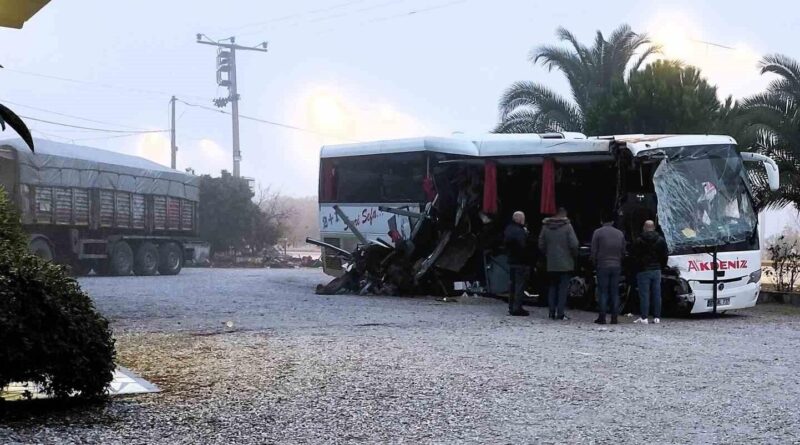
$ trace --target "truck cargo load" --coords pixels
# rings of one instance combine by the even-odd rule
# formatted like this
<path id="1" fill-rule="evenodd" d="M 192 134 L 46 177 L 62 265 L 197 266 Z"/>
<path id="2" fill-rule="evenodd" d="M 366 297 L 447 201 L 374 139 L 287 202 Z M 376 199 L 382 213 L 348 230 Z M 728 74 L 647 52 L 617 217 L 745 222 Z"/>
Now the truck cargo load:
<path id="1" fill-rule="evenodd" d="M 86 274 L 92 269 L 98 274 L 129 275 L 178 274 L 185 259 L 192 259 L 195 248 L 204 245 L 197 238 L 198 224 L 199 178 L 166 167 L 146 159 L 100 149 L 36 139 L 36 153 L 31 152 L 20 138 L 0 141 L 0 183 L 18 207 L 23 227 L 30 235 L 30 250 L 38 255 L 70 266 L 76 274 Z"/>

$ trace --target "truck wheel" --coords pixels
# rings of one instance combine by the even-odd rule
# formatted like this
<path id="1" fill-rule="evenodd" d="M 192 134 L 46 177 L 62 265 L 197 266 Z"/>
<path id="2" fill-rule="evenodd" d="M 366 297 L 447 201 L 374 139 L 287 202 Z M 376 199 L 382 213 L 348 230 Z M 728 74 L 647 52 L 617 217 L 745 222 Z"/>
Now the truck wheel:
<path id="1" fill-rule="evenodd" d="M 52 261 L 54 256 L 53 251 L 49 243 L 45 239 L 41 238 L 36 238 L 30 242 L 29 246 L 29 250 L 33 255 L 37 256 L 42 259 L 48 261 Z"/>
<path id="2" fill-rule="evenodd" d="M 159 253 L 157 248 L 153 243 L 147 242 L 143 242 L 137 249 L 134 264 L 134 274 L 141 276 L 150 276 L 155 275 L 158 270 L 159 262 Z"/>
<path id="3" fill-rule="evenodd" d="M 183 252 L 181 248 L 177 243 L 169 242 L 160 246 L 158 254 L 159 256 L 159 263 L 158 270 L 161 275 L 176 275 L 181 271 L 183 264 Z"/>
<path id="4" fill-rule="evenodd" d="M 112 245 L 107 261 L 107 271 L 109 275 L 118 276 L 129 276 L 133 269 L 134 257 L 133 252 L 129 244 L 124 241 L 118 241 Z"/>

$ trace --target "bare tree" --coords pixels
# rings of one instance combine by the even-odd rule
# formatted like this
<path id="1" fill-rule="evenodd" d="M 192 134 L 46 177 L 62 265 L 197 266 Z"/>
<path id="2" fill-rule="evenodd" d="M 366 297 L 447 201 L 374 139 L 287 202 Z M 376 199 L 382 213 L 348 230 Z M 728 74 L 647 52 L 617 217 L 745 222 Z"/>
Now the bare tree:
<path id="1" fill-rule="evenodd" d="M 292 212 L 290 208 L 286 206 L 280 192 L 273 191 L 269 185 L 265 187 L 259 184 L 255 193 L 254 202 L 259 210 L 256 219 L 251 237 L 250 243 L 253 248 L 259 251 L 277 244 L 285 235 L 290 225 L 290 220 L 292 217 Z"/>

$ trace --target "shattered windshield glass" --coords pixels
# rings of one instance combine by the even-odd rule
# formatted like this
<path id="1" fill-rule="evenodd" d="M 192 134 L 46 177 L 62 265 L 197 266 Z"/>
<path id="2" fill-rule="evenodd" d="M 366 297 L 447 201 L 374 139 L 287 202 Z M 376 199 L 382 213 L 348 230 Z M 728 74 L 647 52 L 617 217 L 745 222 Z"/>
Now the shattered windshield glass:
<path id="1" fill-rule="evenodd" d="M 653 180 L 658 200 L 658 218 L 670 251 L 674 254 L 690 253 L 704 247 L 720 246 L 727 247 L 719 250 L 751 250 L 756 232 L 757 218 L 746 182 L 744 168 L 740 157 L 732 145 L 683 147 L 667 150 L 666 155 L 655 172 Z"/>

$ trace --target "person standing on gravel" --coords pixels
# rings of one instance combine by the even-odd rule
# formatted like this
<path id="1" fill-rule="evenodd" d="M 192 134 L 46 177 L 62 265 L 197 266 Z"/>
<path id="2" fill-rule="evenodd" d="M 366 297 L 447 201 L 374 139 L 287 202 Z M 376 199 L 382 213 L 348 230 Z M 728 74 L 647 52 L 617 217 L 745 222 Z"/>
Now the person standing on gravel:
<path id="1" fill-rule="evenodd" d="M 640 318 L 633 322 L 647 325 L 650 309 L 650 304 L 652 299 L 653 323 L 660 324 L 661 308 L 661 271 L 667 264 L 668 253 L 666 243 L 656 230 L 656 224 L 651 220 L 644 222 L 643 233 L 634 241 L 632 252 L 638 268 L 637 278 L 638 290 L 640 298 Z"/>
<path id="2" fill-rule="evenodd" d="M 602 227 L 596 230 L 593 234 L 591 246 L 591 259 L 596 269 L 597 285 L 599 300 L 599 316 L 594 322 L 600 324 L 606 324 L 606 310 L 609 299 L 611 300 L 610 314 L 612 324 L 618 324 L 619 296 L 619 285 L 622 268 L 622 263 L 625 253 L 625 238 L 623 232 L 613 226 L 613 217 L 609 214 L 605 214 L 602 220 Z"/>
<path id="3" fill-rule="evenodd" d="M 506 228 L 504 234 L 504 243 L 507 251 L 508 257 L 510 281 L 509 302 L 509 314 L 513 316 L 528 316 L 529 312 L 522 308 L 522 301 L 527 279 L 529 274 L 530 258 L 528 243 L 528 231 L 525 225 L 525 216 L 523 212 L 517 210 L 512 217 L 512 221 Z"/>
<path id="4" fill-rule="evenodd" d="M 579 247 L 578 239 L 567 215 L 566 209 L 560 207 L 555 217 L 544 219 L 538 242 L 539 251 L 545 256 L 549 283 L 548 297 L 549 309 L 549 315 L 550 319 L 566 320 L 565 309 L 569 282 L 571 275 L 574 270 Z"/>

